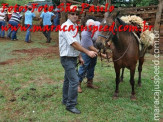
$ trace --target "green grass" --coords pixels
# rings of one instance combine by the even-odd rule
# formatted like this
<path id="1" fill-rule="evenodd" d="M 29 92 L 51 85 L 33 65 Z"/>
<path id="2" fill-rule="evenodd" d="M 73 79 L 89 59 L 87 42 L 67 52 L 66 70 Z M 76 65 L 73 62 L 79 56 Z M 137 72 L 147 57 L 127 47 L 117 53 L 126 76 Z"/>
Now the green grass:
<path id="1" fill-rule="evenodd" d="M 52 46 L 57 45 L 57 33 L 52 33 L 53 42 L 49 44 L 45 44 L 45 39 L 41 33 L 37 32 L 32 35 L 32 39 L 34 42 L 30 44 L 26 44 L 24 41 L 25 32 L 19 32 L 18 37 L 19 41 L 0 40 L 0 62 L 5 61 L 12 59 L 22 59 L 19 61 L 15 61 L 10 64 L 0 65 L 0 121 L 38 121 L 45 122 L 43 121 L 74 122 L 102 122 L 106 121 L 125 122 L 153 122 L 153 109 L 154 103 L 153 94 L 154 84 L 152 79 L 154 75 L 153 70 L 154 70 L 152 60 L 153 56 L 149 54 L 146 55 L 146 60 L 143 67 L 142 78 L 142 88 L 140 88 L 136 85 L 135 87 L 137 99 L 136 101 L 131 101 L 130 98 L 131 87 L 129 81 L 129 72 L 126 68 L 124 78 L 124 82 L 119 84 L 120 89 L 119 98 L 115 100 L 112 99 L 113 94 L 115 89 L 115 76 L 113 64 L 111 62 L 110 67 L 101 67 L 101 63 L 99 59 L 95 71 L 95 76 L 94 81 L 97 86 L 100 86 L 100 88 L 96 90 L 86 88 L 86 78 L 82 85 L 83 93 L 78 95 L 78 103 L 77 108 L 83 112 L 79 115 L 75 115 L 65 110 L 65 106 L 61 105 L 62 93 L 62 85 L 63 81 L 64 71 L 60 63 L 59 57 L 53 52 L 46 55 L 40 55 L 20 53 L 13 54 L 13 50 L 29 49 L 36 48 L 40 48 L 44 49 Z M 160 98 L 160 113 L 163 118 L 162 106 L 162 95 Z M 160 69 L 160 75 L 163 70 L 162 66 L 163 61 L 161 60 Z M 137 85 L 138 74 L 136 70 L 135 79 Z M 160 89 L 163 90 L 162 81 L 160 84 Z M 32 59 L 28 60 L 32 55 Z M 160 79 L 163 79 L 162 75 Z"/>
<path id="2" fill-rule="evenodd" d="M 2 3 L 6 3 L 10 5 L 8 6 L 15 6 L 15 4 L 24 5 L 29 3 L 27 2 L 32 2 L 34 0 L 1 0 L 0 3 L 1 4 Z"/>

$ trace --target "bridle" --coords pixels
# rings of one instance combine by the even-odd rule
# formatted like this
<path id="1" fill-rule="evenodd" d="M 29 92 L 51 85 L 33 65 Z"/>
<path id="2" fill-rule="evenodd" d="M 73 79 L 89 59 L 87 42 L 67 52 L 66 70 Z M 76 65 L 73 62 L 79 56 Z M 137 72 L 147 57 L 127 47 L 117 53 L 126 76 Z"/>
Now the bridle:
<path id="1" fill-rule="evenodd" d="M 105 41 L 105 45 L 109 42 L 111 34 L 110 33 L 112 32 L 109 31 L 106 35 L 106 36 L 101 34 L 97 35 L 106 39 Z M 123 56 L 121 56 L 117 59 L 112 61 L 113 62 L 115 62 L 119 60 L 124 57 L 124 56 L 127 52 L 129 48 L 131 43 L 129 43 L 127 48 L 122 55 Z M 117 27 L 115 22 L 114 32 L 116 28 Z M 100 56 L 101 56 L 101 49 L 99 50 Z M 108 56 L 107 55 L 107 60 L 109 60 Z M 130 37 L 131 39 L 131 35 L 130 33 Z M 102 60 L 102 56 L 101 58 L 101 62 Z M 106 50 L 105 47 L 104 50 Z M 110 62 L 111 62 L 111 61 L 107 61 Z M 116 22 L 116 19 L 115 20 Z M 106 53 L 105 52 L 105 54 L 106 54 Z"/>
<path id="2" fill-rule="evenodd" d="M 101 34 L 97 35 L 106 39 L 105 41 L 105 45 L 106 44 L 109 42 L 110 35 L 111 35 L 109 31 L 107 34 L 107 36 Z"/>
<path id="3" fill-rule="evenodd" d="M 107 43 L 108 43 L 110 39 L 109 40 L 110 36 L 110 33 L 112 32 L 108 32 L 107 35 L 107 36 L 101 34 L 97 35 L 106 39 L 105 41 L 105 45 L 107 45 Z M 102 48 L 103 49 L 103 53 L 106 54 L 106 58 L 109 64 L 111 61 L 109 59 L 111 58 L 108 57 L 108 53 L 105 51 L 107 50 L 105 46 Z M 100 49 L 98 53 L 100 54 L 101 60 L 101 67 L 102 65 L 102 61 L 103 59 L 101 55 L 101 49 Z"/>

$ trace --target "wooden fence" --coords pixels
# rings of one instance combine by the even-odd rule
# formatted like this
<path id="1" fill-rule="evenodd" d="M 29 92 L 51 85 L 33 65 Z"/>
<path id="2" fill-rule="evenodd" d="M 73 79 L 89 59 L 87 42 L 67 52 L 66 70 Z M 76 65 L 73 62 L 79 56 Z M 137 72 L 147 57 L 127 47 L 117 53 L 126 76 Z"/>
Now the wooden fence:
<path id="1" fill-rule="evenodd" d="M 115 11 L 120 11 L 120 15 L 135 15 L 139 16 L 144 20 L 146 20 L 149 25 L 154 25 L 156 20 L 156 14 L 158 10 L 158 6 L 156 5 L 152 5 L 154 6 L 138 7 L 133 7 L 127 8 L 123 7 L 115 8 Z M 83 15 L 82 13 L 79 17 L 80 20 L 84 18 L 84 17 L 88 15 L 92 15 L 98 18 L 101 18 L 101 20 L 104 16 L 104 12 L 89 12 L 89 9 L 84 9 Z M 163 53 L 163 13 L 162 11 L 161 18 L 159 25 L 161 27 L 159 28 L 160 34 L 160 52 Z M 67 3 L 65 2 L 71 3 L 77 5 L 78 5 L 79 9 L 82 9 L 81 6 L 82 3 L 71 0 L 60 0 L 61 3 Z M 61 15 L 60 22 L 61 24 L 66 21 L 66 16 L 64 12 L 62 12 Z"/>

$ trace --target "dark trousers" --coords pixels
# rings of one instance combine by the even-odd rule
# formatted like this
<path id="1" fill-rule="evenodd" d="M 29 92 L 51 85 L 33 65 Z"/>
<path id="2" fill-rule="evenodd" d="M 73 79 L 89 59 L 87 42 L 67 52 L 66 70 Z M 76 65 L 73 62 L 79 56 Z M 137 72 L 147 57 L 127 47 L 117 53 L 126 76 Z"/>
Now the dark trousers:
<path id="1" fill-rule="evenodd" d="M 9 28 L 8 37 L 12 39 L 11 40 L 17 39 L 17 35 L 15 34 L 17 34 L 17 30 L 14 30 L 14 28 L 18 28 L 18 24 L 20 23 L 13 21 L 9 21 L 9 24 L 12 26 Z"/>
<path id="2" fill-rule="evenodd" d="M 71 108 L 75 107 L 75 106 L 77 103 L 78 92 L 77 91 L 79 81 L 76 70 L 75 68 L 76 68 L 77 61 L 77 57 L 61 57 L 61 63 L 65 71 L 64 79 L 63 88 L 63 96 L 62 103 L 63 101 L 64 105 L 65 103 L 67 108 Z"/>
<path id="3" fill-rule="evenodd" d="M 47 38 L 47 42 L 50 42 L 51 41 L 50 37 L 51 39 L 50 34 L 51 36 L 51 26 L 50 24 L 48 27 L 50 30 L 48 31 L 49 30 L 43 31 L 44 36 Z M 45 27 L 45 26 L 44 25 L 44 27 Z"/>
<path id="4" fill-rule="evenodd" d="M 81 82 L 82 82 L 85 76 L 85 74 L 88 80 L 92 80 L 94 77 L 94 72 L 97 61 L 97 57 L 92 58 L 87 55 L 88 54 L 82 53 L 81 54 L 81 55 L 84 61 L 84 65 L 81 65 L 78 72 L 79 80 Z"/>
<path id="5" fill-rule="evenodd" d="M 30 29 L 32 28 L 32 25 L 30 25 L 26 24 L 25 27 L 27 28 L 28 27 L 26 34 L 25 41 L 27 42 L 31 41 L 31 33 Z"/>
<path id="6" fill-rule="evenodd" d="M 0 37 L 5 37 L 5 32 L 6 31 L 2 30 L 2 26 L 5 27 L 6 23 L 5 21 L 0 21 Z"/>

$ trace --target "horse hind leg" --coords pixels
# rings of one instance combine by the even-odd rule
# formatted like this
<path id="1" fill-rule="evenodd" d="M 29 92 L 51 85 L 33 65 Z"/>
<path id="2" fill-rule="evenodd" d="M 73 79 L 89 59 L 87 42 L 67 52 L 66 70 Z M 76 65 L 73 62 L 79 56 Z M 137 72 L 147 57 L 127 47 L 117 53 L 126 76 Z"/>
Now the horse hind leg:
<path id="1" fill-rule="evenodd" d="M 116 76 L 116 80 L 115 78 L 116 83 L 116 87 L 115 92 L 113 98 L 113 99 L 117 99 L 118 97 L 119 90 L 120 76 L 120 68 L 115 68 Z"/>
<path id="2" fill-rule="evenodd" d="M 137 66 L 133 67 L 134 68 L 130 69 L 130 82 L 132 89 L 131 96 L 131 100 L 136 100 L 135 93 L 134 85 L 135 85 L 134 77 L 135 73 L 135 67 Z"/>
<path id="3" fill-rule="evenodd" d="M 144 62 L 144 57 L 140 57 L 142 58 L 139 58 L 139 63 L 138 70 L 139 74 L 138 81 L 138 86 L 141 87 L 141 78 L 142 66 Z"/>
<path id="4" fill-rule="evenodd" d="M 122 68 L 122 74 L 121 72 L 120 82 L 123 82 L 124 74 L 124 69 L 126 68 Z"/>

